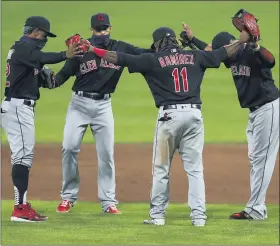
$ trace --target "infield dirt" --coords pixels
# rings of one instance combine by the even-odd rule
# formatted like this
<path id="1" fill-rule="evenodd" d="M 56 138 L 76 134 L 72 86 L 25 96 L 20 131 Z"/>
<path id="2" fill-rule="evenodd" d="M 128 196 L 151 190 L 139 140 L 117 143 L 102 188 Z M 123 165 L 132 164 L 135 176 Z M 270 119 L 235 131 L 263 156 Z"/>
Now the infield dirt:
<path id="1" fill-rule="evenodd" d="M 239 144 L 235 145 L 221 145 L 207 144 L 204 149 L 204 170 L 206 189 L 207 203 L 240 203 L 245 204 L 249 197 L 250 186 L 249 177 L 250 169 L 247 157 L 247 146 Z M 152 176 L 152 144 L 115 144 L 115 154 L 117 198 L 120 202 L 148 202 L 150 197 L 150 191 Z M 61 162 L 61 145 L 51 145 L 37 144 L 35 150 L 35 157 L 32 169 L 31 168 L 28 195 L 28 200 L 60 200 L 61 179 L 62 175 Z M 83 144 L 80 152 L 78 156 L 79 162 L 79 171 L 81 179 L 79 201 L 98 201 L 97 192 L 97 160 L 96 156 L 95 145 Z M 187 202 L 187 197 L 188 185 L 187 178 L 178 154 L 176 154 L 172 163 L 170 183 L 170 194 L 171 202 Z M 10 152 L 9 147 L 6 145 L 2 147 L 2 199 L 13 199 L 13 188 L 11 180 L 11 175 Z M 266 203 L 279 204 L 279 155 L 278 157 L 272 180 L 268 190 Z"/>

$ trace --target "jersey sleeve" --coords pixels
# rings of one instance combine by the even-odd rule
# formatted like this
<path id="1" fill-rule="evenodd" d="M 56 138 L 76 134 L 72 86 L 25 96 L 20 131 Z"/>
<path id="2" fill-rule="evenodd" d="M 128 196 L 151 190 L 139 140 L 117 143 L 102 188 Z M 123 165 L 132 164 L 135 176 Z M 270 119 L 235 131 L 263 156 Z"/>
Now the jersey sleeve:
<path id="1" fill-rule="evenodd" d="M 32 67 L 37 67 L 39 63 L 41 65 L 50 64 L 55 64 L 66 60 L 67 59 L 65 51 L 61 52 L 43 52 L 37 49 L 32 49 L 25 45 L 17 48 L 13 56 L 13 60 L 14 59 L 19 63 Z"/>
<path id="2" fill-rule="evenodd" d="M 223 61 L 228 58 L 226 50 L 224 47 L 222 47 L 218 49 L 213 51 L 200 51 L 202 50 L 197 51 L 197 56 L 201 67 L 206 68 L 219 68 L 222 61 Z"/>
<path id="3" fill-rule="evenodd" d="M 125 53 L 132 55 L 139 55 L 145 53 L 153 53 L 152 49 L 146 49 L 137 47 L 127 43 L 123 43 L 125 46 Z"/>
<path id="4" fill-rule="evenodd" d="M 260 47 L 259 51 L 255 52 L 255 56 L 257 57 L 257 61 L 258 61 L 262 68 L 267 68 L 271 69 L 272 68 L 275 66 L 275 59 L 271 52 L 268 51 L 265 47 L 261 46 Z"/>
<path id="5" fill-rule="evenodd" d="M 152 56 L 149 54 L 135 55 L 131 55 L 119 52 L 117 52 L 117 65 L 124 66 L 126 66 L 128 69 L 129 73 L 136 73 L 136 72 L 140 73 L 144 73 L 148 71 L 153 67 L 153 63 Z"/>
<path id="6" fill-rule="evenodd" d="M 79 69 L 79 63 L 78 58 L 72 58 L 67 60 L 62 68 L 55 76 L 56 81 L 59 85 L 60 86 L 66 82 L 71 76 L 75 75 L 75 74 Z"/>

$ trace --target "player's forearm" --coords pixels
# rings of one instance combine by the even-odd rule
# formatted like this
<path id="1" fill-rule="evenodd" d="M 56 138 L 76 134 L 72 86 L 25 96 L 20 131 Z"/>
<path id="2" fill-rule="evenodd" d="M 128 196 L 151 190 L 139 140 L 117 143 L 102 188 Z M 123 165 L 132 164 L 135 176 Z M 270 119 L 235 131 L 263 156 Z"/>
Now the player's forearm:
<path id="1" fill-rule="evenodd" d="M 57 87 L 59 87 L 65 83 L 70 77 L 71 76 L 66 75 L 62 72 L 61 71 L 57 73 L 54 77 Z"/>
<path id="2" fill-rule="evenodd" d="M 275 64 L 275 59 L 271 52 L 270 52 L 265 48 L 263 46 L 259 46 L 254 50 L 256 50 L 255 52 L 258 57 L 259 57 L 261 64 L 265 67 L 269 68 L 273 68 Z"/>
<path id="3" fill-rule="evenodd" d="M 100 48 L 93 47 L 88 50 L 94 53 L 98 56 L 111 63 L 115 64 L 120 65 L 116 63 L 118 63 L 118 56 L 116 52 L 112 51 L 108 51 L 103 49 L 98 49 Z"/>
<path id="4" fill-rule="evenodd" d="M 203 50 L 210 51 L 209 49 L 209 45 L 203 41 L 195 37 L 192 37 L 191 41 L 199 50 Z"/>
<path id="5" fill-rule="evenodd" d="M 133 63 L 136 56 L 130 55 L 124 53 L 111 51 L 107 51 L 102 49 L 96 48 L 94 47 L 91 51 L 95 53 L 97 56 L 101 57 L 105 60 L 114 64 L 121 66 L 127 66 L 131 63 Z"/>
<path id="6" fill-rule="evenodd" d="M 66 52 L 64 51 L 62 52 L 57 53 L 53 52 L 42 52 L 38 53 L 38 59 L 41 64 L 55 64 L 66 60 L 67 59 Z"/>
<path id="7" fill-rule="evenodd" d="M 224 46 L 224 47 L 226 50 L 228 58 L 231 57 L 236 54 L 237 51 L 242 47 L 243 43 L 239 41 L 237 41 L 229 45 Z"/>

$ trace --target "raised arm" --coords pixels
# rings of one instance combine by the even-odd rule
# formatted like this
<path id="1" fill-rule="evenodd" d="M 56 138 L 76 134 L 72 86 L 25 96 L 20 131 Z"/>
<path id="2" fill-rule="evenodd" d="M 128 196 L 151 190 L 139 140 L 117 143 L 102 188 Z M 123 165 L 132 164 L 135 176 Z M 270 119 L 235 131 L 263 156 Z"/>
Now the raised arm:
<path id="1" fill-rule="evenodd" d="M 258 61 L 259 64 L 264 68 L 273 68 L 275 65 L 275 59 L 271 52 L 269 52 L 265 47 L 258 45 L 260 44 L 254 43 L 249 45 L 251 46 L 255 56 Z"/>
<path id="2" fill-rule="evenodd" d="M 101 57 L 105 60 L 112 63 L 117 65 L 122 66 L 128 67 L 129 72 L 132 73 L 136 72 L 143 73 L 147 72 L 152 67 L 152 63 L 150 54 L 132 55 L 127 54 L 119 52 L 109 51 L 90 46 L 88 51 L 91 52 L 95 53 L 97 56 Z"/>
<path id="3" fill-rule="evenodd" d="M 200 50 L 210 51 L 212 50 L 212 46 L 209 44 L 208 44 L 194 36 L 192 31 L 188 25 L 184 23 L 182 23 L 182 26 L 185 32 L 186 36 L 186 38 Z"/>
<path id="4" fill-rule="evenodd" d="M 146 53 L 151 53 L 155 52 L 151 49 L 148 49 L 140 48 L 130 44 L 126 43 L 124 43 L 126 47 L 125 46 L 125 51 L 124 53 L 132 55 L 138 55 Z"/>
<path id="5" fill-rule="evenodd" d="M 71 58 L 75 56 L 77 56 L 81 53 L 80 49 L 79 44 L 75 44 L 70 46 L 69 47 L 67 51 L 57 52 L 44 52 L 37 50 L 30 50 L 29 48 L 23 49 L 26 47 L 23 47 L 22 51 L 21 49 L 19 53 L 15 52 L 16 60 L 18 62 L 26 65 L 31 67 L 35 67 L 36 68 L 38 63 L 43 65 L 48 64 L 55 64 L 64 61 L 69 58 Z"/>
<path id="6" fill-rule="evenodd" d="M 198 51 L 201 58 L 201 66 L 205 68 L 217 68 L 219 67 L 221 62 L 225 61 L 228 58 L 232 56 L 243 46 L 245 42 L 247 42 L 249 38 L 249 34 L 245 31 L 240 32 L 240 39 L 230 44 L 213 51 Z"/>

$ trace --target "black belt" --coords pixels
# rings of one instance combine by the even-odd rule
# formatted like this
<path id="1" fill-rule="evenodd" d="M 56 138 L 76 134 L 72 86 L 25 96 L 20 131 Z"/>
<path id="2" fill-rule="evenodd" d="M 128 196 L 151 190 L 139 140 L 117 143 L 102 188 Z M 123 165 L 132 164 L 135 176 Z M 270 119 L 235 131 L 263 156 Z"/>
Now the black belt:
<path id="1" fill-rule="evenodd" d="M 35 107 L 36 103 L 35 101 L 33 104 L 31 100 L 24 99 L 22 100 L 24 100 L 23 103 L 23 104 L 31 107 Z M 5 98 L 4 101 L 11 101 L 11 98 Z"/>
<path id="2" fill-rule="evenodd" d="M 265 102 L 264 104 L 262 104 L 258 106 L 250 107 L 249 109 L 251 113 L 255 111 L 266 104 Z"/>
<path id="3" fill-rule="evenodd" d="M 176 106 L 178 105 L 164 105 L 163 108 L 163 110 L 174 109 L 178 109 L 176 108 L 180 107 L 180 105 Z M 194 108 L 202 110 L 201 109 L 201 105 L 199 104 L 189 104 L 191 108 Z M 182 105 L 182 109 L 184 106 L 185 105 Z"/>
<path id="4" fill-rule="evenodd" d="M 106 95 L 108 94 L 100 93 L 92 93 L 82 92 L 76 91 L 75 94 L 80 96 L 83 97 L 89 98 L 95 100 L 101 100 L 105 98 L 105 94 Z M 109 96 L 110 98 L 110 93 Z"/>

